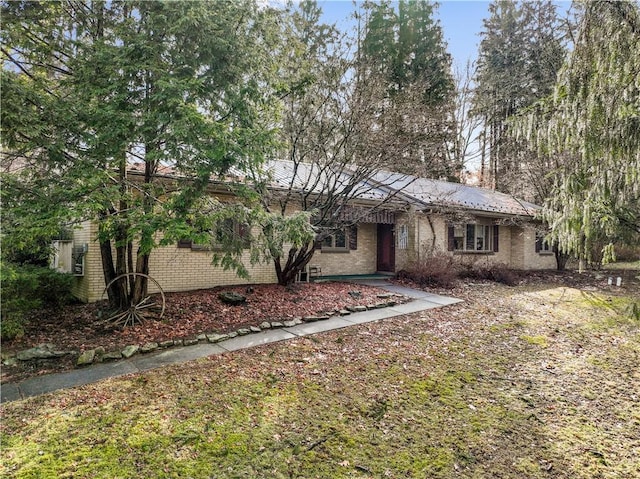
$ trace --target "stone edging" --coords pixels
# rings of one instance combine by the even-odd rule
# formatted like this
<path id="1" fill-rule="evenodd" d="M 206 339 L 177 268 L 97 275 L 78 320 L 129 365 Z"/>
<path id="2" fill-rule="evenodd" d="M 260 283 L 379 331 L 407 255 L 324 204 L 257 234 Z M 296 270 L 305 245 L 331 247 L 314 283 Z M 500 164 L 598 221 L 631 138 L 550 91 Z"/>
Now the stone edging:
<path id="1" fill-rule="evenodd" d="M 92 364 L 127 359 L 138 353 L 149 353 L 173 347 L 190 346 L 203 342 L 216 343 L 237 337 L 261 332 L 264 330 L 295 326 L 301 324 L 325 320 L 335 316 L 344 316 L 354 313 L 394 306 L 410 299 L 403 295 L 394 293 L 383 293 L 377 295 L 377 299 L 387 299 L 374 304 L 349 306 L 344 309 L 320 313 L 313 316 L 297 317 L 290 320 L 263 322 L 259 325 L 241 328 L 225 334 L 213 333 L 202 333 L 194 337 L 173 339 L 160 342 L 151 342 L 143 344 L 127 345 L 122 350 L 107 351 L 102 346 L 80 352 L 75 367 L 84 367 Z M 35 359 L 50 359 L 78 353 L 73 351 L 57 351 L 52 344 L 43 344 L 36 347 L 21 351 L 10 357 L 3 358 L 2 364 L 13 365 L 18 361 L 27 361 Z"/>

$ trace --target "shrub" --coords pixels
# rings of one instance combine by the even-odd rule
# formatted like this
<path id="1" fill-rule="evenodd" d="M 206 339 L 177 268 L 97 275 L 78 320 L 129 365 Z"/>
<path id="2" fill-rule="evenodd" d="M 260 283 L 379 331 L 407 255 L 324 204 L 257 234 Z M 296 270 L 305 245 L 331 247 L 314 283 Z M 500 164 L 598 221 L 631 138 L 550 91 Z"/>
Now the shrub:
<path id="1" fill-rule="evenodd" d="M 2 294 L 0 300 L 1 315 L 0 320 L 0 335 L 4 341 L 18 337 L 24 333 L 25 318 L 28 312 L 44 306 L 53 307 L 60 307 L 71 300 L 70 289 L 74 278 L 67 274 L 62 274 L 47 268 L 27 265 L 20 266 L 0 261 L 0 280 L 2 284 Z"/>
<path id="2" fill-rule="evenodd" d="M 33 273 L 35 274 L 39 289 L 38 294 L 44 306 L 48 307 L 59 308 L 72 301 L 71 289 L 73 284 L 73 276 L 70 274 L 63 274 L 49 268 L 32 267 Z"/>
<path id="3" fill-rule="evenodd" d="M 504 284 L 510 286 L 515 286 L 518 282 L 520 278 L 518 273 L 509 268 L 505 263 L 491 263 L 481 264 L 477 263 L 472 265 L 468 265 L 461 273 L 462 277 L 471 279 L 492 281 Z"/>
<path id="4" fill-rule="evenodd" d="M 423 258 L 414 260 L 408 264 L 407 268 L 398 272 L 396 276 L 400 279 L 408 279 L 424 287 L 433 287 L 452 288 L 458 275 L 458 269 L 452 256 L 446 253 L 437 252 Z"/>

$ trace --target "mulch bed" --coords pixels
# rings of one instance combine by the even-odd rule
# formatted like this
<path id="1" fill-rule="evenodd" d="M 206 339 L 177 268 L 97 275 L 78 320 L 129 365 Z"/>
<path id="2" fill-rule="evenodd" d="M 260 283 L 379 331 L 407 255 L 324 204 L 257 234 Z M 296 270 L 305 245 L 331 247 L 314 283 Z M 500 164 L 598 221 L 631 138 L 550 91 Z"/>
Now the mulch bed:
<path id="1" fill-rule="evenodd" d="M 57 350 L 75 352 L 58 359 L 35 360 L 24 362 L 18 361 L 16 365 L 2 367 L 1 379 L 2 383 L 18 381 L 32 376 L 62 371 L 74 368 L 77 353 L 102 346 L 107 351 L 119 350 L 128 345 L 192 338 L 202 333 L 227 333 L 241 328 L 258 325 L 264 321 L 282 321 L 299 317 L 310 316 L 350 306 L 372 304 L 382 301 L 376 296 L 386 291 L 369 286 L 335 282 L 321 283 L 304 283 L 285 288 L 277 285 L 260 285 L 228 287 L 177 293 L 167 293 L 166 298 L 166 309 L 163 319 L 159 321 L 147 321 L 140 325 L 119 330 L 105 327 L 104 303 L 82 304 L 69 305 L 57 311 L 45 310 L 34 311 L 25 332 L 24 336 L 2 344 L 3 356 L 46 343 L 53 344 Z M 244 305 L 231 306 L 222 302 L 217 295 L 222 291 L 230 291 L 245 295 L 248 299 Z M 360 292 L 359 298 L 349 295 L 354 291 Z"/>

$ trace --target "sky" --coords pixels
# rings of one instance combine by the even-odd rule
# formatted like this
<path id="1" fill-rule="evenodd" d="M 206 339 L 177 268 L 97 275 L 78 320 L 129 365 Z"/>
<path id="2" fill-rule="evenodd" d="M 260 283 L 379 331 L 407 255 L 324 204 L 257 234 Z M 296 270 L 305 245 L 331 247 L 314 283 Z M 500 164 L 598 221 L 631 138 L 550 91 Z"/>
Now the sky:
<path id="1" fill-rule="evenodd" d="M 444 37 L 453 60 L 453 65 L 460 69 L 464 67 L 467 61 L 476 59 L 480 38 L 479 34 L 483 28 L 483 18 L 488 17 L 488 11 L 489 1 L 479 0 L 441 0 L 436 14 L 441 23 Z M 337 23 L 341 29 L 349 28 L 350 16 L 354 9 L 352 0 L 319 0 L 318 5 L 323 9 L 323 19 L 328 23 Z"/>

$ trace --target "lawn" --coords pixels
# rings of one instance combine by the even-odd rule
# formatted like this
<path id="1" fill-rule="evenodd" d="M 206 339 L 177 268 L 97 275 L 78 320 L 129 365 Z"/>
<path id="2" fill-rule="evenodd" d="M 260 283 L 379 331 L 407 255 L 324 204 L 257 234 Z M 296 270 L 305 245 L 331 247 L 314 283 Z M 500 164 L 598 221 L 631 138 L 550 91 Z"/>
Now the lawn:
<path id="1" fill-rule="evenodd" d="M 640 478 L 640 320 L 630 314 L 632 299 L 640 294 L 637 280 L 621 289 L 609 286 L 573 288 L 556 284 L 529 284 L 513 288 L 487 283 L 472 285 L 465 290 L 466 303 L 225 355 L 2 405 L 2 444 L 0 476 L 22 478 L 128 478 L 132 477 L 195 478 L 613 478 Z"/>

